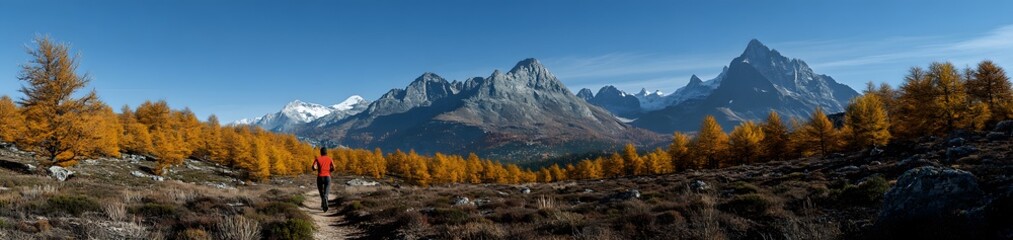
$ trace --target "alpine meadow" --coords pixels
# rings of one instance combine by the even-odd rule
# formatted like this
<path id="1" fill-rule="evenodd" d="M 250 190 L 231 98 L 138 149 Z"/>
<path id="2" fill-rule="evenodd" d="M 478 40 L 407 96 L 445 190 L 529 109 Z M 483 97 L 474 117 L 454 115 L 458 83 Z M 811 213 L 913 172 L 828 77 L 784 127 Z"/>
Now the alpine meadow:
<path id="1" fill-rule="evenodd" d="M 324 239 L 1013 239 L 1013 84 L 1003 67 L 1013 61 L 1013 26 L 998 3 L 927 1 L 918 3 L 682 2 L 557 1 L 465 2 L 440 0 L 423 2 L 111 2 L 13 2 L 0 4 L 0 97 L 0 239 L 186 239 L 191 240 Z M 923 12 L 954 13 L 921 20 Z"/>

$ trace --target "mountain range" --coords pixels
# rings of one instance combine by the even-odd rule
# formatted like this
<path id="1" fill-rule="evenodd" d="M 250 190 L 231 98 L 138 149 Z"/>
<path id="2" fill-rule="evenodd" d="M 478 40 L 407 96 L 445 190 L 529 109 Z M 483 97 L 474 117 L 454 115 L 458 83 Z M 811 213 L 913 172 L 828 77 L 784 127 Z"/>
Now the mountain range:
<path id="1" fill-rule="evenodd" d="M 613 150 L 624 143 L 634 143 L 642 147 L 662 146 L 673 131 L 695 132 L 705 115 L 714 115 L 727 132 L 742 121 L 762 121 L 771 110 L 780 113 L 785 119 L 792 117 L 806 119 L 817 106 L 829 113 L 842 112 L 848 101 L 858 95 L 856 91 L 826 75 L 816 74 L 804 61 L 785 57 L 754 39 L 748 43 L 745 52 L 732 60 L 715 78 L 704 81 L 694 74 L 687 84 L 670 94 L 643 89 L 635 94 L 629 94 L 613 86 L 605 86 L 596 92 L 585 88 L 574 94 L 536 59 L 524 59 L 507 72 L 495 70 L 487 77 L 475 77 L 460 81 L 449 81 L 434 73 L 424 73 L 402 89 L 392 89 L 373 102 L 354 96 L 339 104 L 330 106 L 294 101 L 279 112 L 236 123 L 257 125 L 273 131 L 288 132 L 329 145 L 385 150 L 413 150 L 423 154 L 444 153 L 465 154 L 473 152 L 485 157 L 506 160 L 534 160 Z"/>
<path id="2" fill-rule="evenodd" d="M 255 125 L 270 131 L 291 133 L 307 124 L 314 122 L 318 124 L 325 125 L 328 123 L 335 122 L 364 111 L 369 106 L 370 102 L 357 95 L 353 95 L 338 104 L 327 106 L 295 100 L 287 104 L 278 112 L 250 119 L 243 119 L 233 122 L 234 125 Z"/>
<path id="3" fill-rule="evenodd" d="M 717 77 L 704 81 L 694 74 L 687 84 L 666 97 L 659 94 L 647 94 L 646 89 L 635 95 L 628 94 L 611 86 L 604 86 L 596 95 L 592 95 L 590 89 L 582 89 L 583 97 L 591 103 L 610 110 L 617 116 L 631 119 L 631 125 L 662 133 L 669 133 L 675 131 L 691 132 L 696 130 L 706 115 L 713 115 L 727 132 L 743 121 L 762 121 L 770 111 L 776 111 L 785 119 L 792 117 L 807 119 L 814 109 L 818 107 L 829 113 L 842 112 L 850 99 L 859 95 L 856 91 L 846 85 L 838 83 L 829 76 L 815 73 L 803 60 L 786 58 L 776 50 L 771 49 L 755 39 L 749 42 L 744 52 L 725 66 Z M 629 99 L 638 99 L 635 103 Z"/>

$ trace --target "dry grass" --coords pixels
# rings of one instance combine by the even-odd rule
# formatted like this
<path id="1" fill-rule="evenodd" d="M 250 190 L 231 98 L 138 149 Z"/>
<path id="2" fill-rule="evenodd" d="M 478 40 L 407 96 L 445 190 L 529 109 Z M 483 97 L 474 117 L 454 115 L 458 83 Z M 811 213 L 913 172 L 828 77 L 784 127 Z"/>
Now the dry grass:
<path id="1" fill-rule="evenodd" d="M 123 221 L 127 220 L 127 211 L 126 206 L 123 202 L 117 201 L 113 199 L 106 199 L 105 201 L 101 201 L 102 207 L 106 215 L 110 220 L 117 221 Z"/>
<path id="2" fill-rule="evenodd" d="M 233 216 L 229 217 L 225 217 L 219 221 L 215 227 L 216 231 L 216 238 L 224 240 L 249 240 L 260 239 L 260 235 L 261 229 L 260 225 L 257 221 L 240 216 Z"/>

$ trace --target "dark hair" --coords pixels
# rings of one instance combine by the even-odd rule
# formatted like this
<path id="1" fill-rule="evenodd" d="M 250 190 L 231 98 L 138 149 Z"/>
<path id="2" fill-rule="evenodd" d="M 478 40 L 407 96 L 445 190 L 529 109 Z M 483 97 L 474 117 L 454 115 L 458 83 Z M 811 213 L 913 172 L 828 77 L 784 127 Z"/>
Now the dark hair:
<path id="1" fill-rule="evenodd" d="M 323 156 L 327 156 L 327 148 L 325 147 L 321 147 L 320 150 L 320 155 Z"/>

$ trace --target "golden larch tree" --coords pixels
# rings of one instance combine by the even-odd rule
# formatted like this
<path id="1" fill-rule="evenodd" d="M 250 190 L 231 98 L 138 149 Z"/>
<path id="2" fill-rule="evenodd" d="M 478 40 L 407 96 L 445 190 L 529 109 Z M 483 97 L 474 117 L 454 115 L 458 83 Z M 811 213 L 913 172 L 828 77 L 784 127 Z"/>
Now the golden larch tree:
<path id="1" fill-rule="evenodd" d="M 991 122 L 1013 118 L 1013 109 L 1010 107 L 1013 106 L 1013 89 L 1009 78 L 1003 69 L 990 60 L 984 60 L 977 65 L 977 67 L 973 72 L 973 76 L 967 79 L 966 86 L 969 96 L 976 101 L 985 103 L 992 114 Z"/>
<path id="2" fill-rule="evenodd" d="M 771 111 L 768 115 L 765 122 L 760 125 L 764 137 L 761 143 L 761 150 L 763 161 L 778 160 L 783 160 L 787 158 L 790 151 L 789 136 L 790 133 L 787 127 L 776 111 Z"/>
<path id="3" fill-rule="evenodd" d="M 888 114 L 879 95 L 871 94 L 865 94 L 852 99 L 851 103 L 847 106 L 845 114 L 845 128 L 848 130 L 842 132 L 850 149 L 860 149 L 865 147 L 880 146 L 887 144 L 891 137 L 889 130 Z"/>
<path id="4" fill-rule="evenodd" d="M 707 115 L 703 121 L 696 137 L 693 141 L 691 149 L 694 150 L 695 165 L 699 166 L 703 165 L 709 168 L 720 168 L 724 157 L 727 152 L 728 146 L 728 137 L 712 115 Z"/>
<path id="5" fill-rule="evenodd" d="M 5 95 L 5 96 L 0 97 L 0 141 L 10 143 L 14 143 L 17 139 L 21 138 L 25 130 L 25 120 L 21 112 L 21 110 L 14 102 L 11 98 Z"/>
<path id="6" fill-rule="evenodd" d="M 66 164 L 83 154 L 84 150 L 98 138 L 94 132 L 87 131 L 82 120 L 83 115 L 96 113 L 93 102 L 99 101 L 94 90 L 78 98 L 73 97 L 74 93 L 83 88 L 89 83 L 90 79 L 87 75 L 80 75 L 75 72 L 78 66 L 77 57 L 71 56 L 68 45 L 54 42 L 47 37 L 39 37 L 34 40 L 38 47 L 27 51 L 32 58 L 27 64 L 22 65 L 18 79 L 27 83 L 19 91 L 25 95 L 19 102 L 25 121 L 25 131 L 18 147 L 37 153 L 47 160 L 43 165 L 56 164 Z"/>
<path id="7" fill-rule="evenodd" d="M 680 132 L 675 132 L 667 152 L 671 161 L 672 169 L 673 172 L 678 171 L 683 171 L 689 169 L 695 169 L 697 167 L 689 155 L 689 149 L 690 139 L 688 135 Z"/>
<path id="8" fill-rule="evenodd" d="M 823 157 L 827 156 L 830 152 L 835 151 L 838 145 L 839 141 L 838 133 L 831 122 L 824 113 L 821 108 L 817 108 L 812 114 L 810 120 L 802 129 L 803 142 L 807 145 L 816 147 L 815 151 L 819 153 Z"/>
<path id="9" fill-rule="evenodd" d="M 757 161 L 762 155 L 762 149 L 761 142 L 764 141 L 764 136 L 763 129 L 758 125 L 751 121 L 747 121 L 734 128 L 729 137 L 729 145 L 731 158 L 737 160 L 734 164 L 751 164 Z"/>

